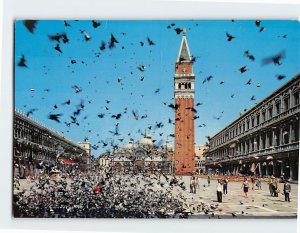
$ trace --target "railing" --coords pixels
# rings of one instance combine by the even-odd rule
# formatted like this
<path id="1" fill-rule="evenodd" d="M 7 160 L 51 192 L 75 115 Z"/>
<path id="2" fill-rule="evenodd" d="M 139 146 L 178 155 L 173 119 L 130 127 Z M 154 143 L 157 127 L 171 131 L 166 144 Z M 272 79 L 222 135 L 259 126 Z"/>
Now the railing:
<path id="1" fill-rule="evenodd" d="M 290 143 L 291 144 L 282 145 L 274 147 L 270 147 L 265 149 L 260 150 L 242 154 L 237 154 L 237 156 L 234 156 L 230 158 L 226 159 L 221 158 L 217 159 L 208 159 L 205 161 L 205 165 L 209 165 L 213 163 L 226 162 L 244 159 L 250 159 L 256 157 L 260 157 L 272 154 L 276 154 L 276 153 L 292 151 L 299 150 L 299 140 L 298 142 Z"/>
<path id="2" fill-rule="evenodd" d="M 181 74 L 175 74 L 175 77 L 191 77 L 195 76 L 194 73 L 189 74 L 191 73 L 183 73 Z"/>
<path id="3" fill-rule="evenodd" d="M 254 132 L 261 130 L 261 129 L 269 126 L 295 114 L 296 113 L 300 113 L 300 104 L 297 105 L 291 108 L 287 111 L 285 111 L 275 116 L 268 120 L 267 120 L 260 124 L 256 126 L 255 126 L 248 130 L 241 133 L 237 136 L 233 138 L 230 139 L 230 140 L 223 143 L 210 149 L 212 151 L 221 148 L 226 145 L 229 144 L 231 144 L 239 140 L 244 137 L 253 133 Z"/>

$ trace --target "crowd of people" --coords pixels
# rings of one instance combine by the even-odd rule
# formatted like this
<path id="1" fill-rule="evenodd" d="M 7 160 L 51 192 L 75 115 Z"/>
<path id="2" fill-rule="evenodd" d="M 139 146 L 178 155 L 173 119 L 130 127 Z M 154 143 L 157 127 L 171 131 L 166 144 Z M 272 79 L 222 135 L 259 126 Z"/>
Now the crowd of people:
<path id="1" fill-rule="evenodd" d="M 249 182 L 248 178 L 244 176 L 244 179 L 242 183 L 241 188 L 243 191 L 245 198 L 246 196 L 247 199 L 250 186 L 250 181 L 251 183 L 251 189 L 254 190 L 262 190 L 262 182 L 261 178 L 251 177 Z M 228 181 L 229 183 L 228 177 L 224 176 L 224 178 L 222 179 L 218 179 L 217 182 L 216 193 L 217 191 L 217 200 L 218 202 L 222 202 L 222 198 L 223 194 L 228 194 Z M 270 195 L 274 197 L 278 197 L 278 193 L 282 192 L 281 191 L 279 187 L 279 182 L 277 178 L 273 177 L 271 177 L 267 182 L 269 186 Z M 290 201 L 291 185 L 290 185 L 288 180 L 284 180 L 283 191 L 284 197 L 285 195 L 285 201 L 291 202 Z M 211 179 L 210 175 L 209 177 L 208 175 L 207 180 L 208 185 L 210 185 Z"/>

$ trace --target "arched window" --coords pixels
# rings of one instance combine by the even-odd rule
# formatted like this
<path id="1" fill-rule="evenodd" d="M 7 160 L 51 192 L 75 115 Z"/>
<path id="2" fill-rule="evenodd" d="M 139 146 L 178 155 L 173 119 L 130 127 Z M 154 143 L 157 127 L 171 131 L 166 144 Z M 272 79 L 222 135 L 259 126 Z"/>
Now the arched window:
<path id="1" fill-rule="evenodd" d="M 178 86 L 179 89 L 181 89 L 181 83 L 179 83 Z"/>

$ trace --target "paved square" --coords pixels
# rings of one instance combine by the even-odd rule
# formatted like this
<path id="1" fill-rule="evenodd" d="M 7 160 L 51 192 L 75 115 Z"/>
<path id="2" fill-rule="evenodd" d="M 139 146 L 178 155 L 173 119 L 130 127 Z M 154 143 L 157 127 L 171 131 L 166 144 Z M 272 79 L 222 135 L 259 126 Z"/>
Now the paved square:
<path id="1" fill-rule="evenodd" d="M 216 180 L 211 180 L 210 186 L 207 185 L 207 180 L 202 178 L 199 179 L 199 187 L 196 191 L 196 194 L 190 193 L 189 185 L 190 179 L 188 176 L 178 177 L 179 183 L 184 182 L 186 189 L 184 190 L 178 186 L 169 186 L 168 184 L 170 180 L 167 181 L 165 177 L 161 176 L 159 180 L 154 180 L 156 181 L 152 189 L 157 192 L 162 190 L 170 192 L 172 196 L 182 201 L 187 212 L 190 212 L 189 218 L 254 218 L 258 217 L 267 218 L 295 218 L 297 215 L 297 194 L 298 196 L 297 184 L 291 184 L 292 189 L 291 194 L 291 202 L 284 202 L 284 196 L 281 192 L 277 197 L 270 196 L 268 184 L 262 181 L 262 190 L 253 190 L 249 189 L 248 197 L 246 198 L 241 187 L 241 182 L 228 182 L 228 194 L 223 195 L 223 202 L 218 204 L 216 192 L 217 182 Z M 141 190 L 147 186 L 143 179 L 143 176 L 138 175 L 131 179 L 131 182 L 139 184 L 135 187 Z M 31 192 L 30 188 L 36 181 L 29 183 L 25 180 L 20 180 L 20 191 Z M 284 184 L 280 182 L 279 187 L 282 190 Z M 126 175 L 116 177 L 126 179 Z"/>
<path id="2" fill-rule="evenodd" d="M 297 217 L 297 208 L 298 186 L 297 184 L 291 184 L 292 189 L 290 197 L 291 202 L 284 202 L 284 196 L 281 192 L 277 197 L 272 197 L 270 194 L 268 185 L 266 182 L 262 182 L 262 190 L 251 190 L 250 186 L 247 199 L 245 196 L 241 187 L 241 182 L 232 182 L 228 183 L 228 194 L 223 195 L 223 203 L 218 203 L 216 193 L 217 181 L 212 179 L 209 187 L 206 179 L 200 179 L 200 188 L 198 189 L 196 194 L 187 193 L 189 191 L 189 187 L 186 193 L 187 199 L 187 203 L 191 203 L 197 204 L 202 202 L 215 205 L 218 204 L 218 206 L 214 212 L 215 215 L 221 215 L 219 217 L 232 216 L 232 213 L 238 217 Z M 187 187 L 189 186 L 189 177 L 183 177 Z M 283 189 L 283 183 L 280 183 L 278 188 Z"/>

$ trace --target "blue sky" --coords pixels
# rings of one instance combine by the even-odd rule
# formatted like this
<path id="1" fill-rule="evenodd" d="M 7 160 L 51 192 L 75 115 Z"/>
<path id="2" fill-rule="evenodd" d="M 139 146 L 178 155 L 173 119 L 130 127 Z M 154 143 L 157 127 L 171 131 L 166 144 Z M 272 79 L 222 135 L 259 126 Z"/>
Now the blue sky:
<path id="1" fill-rule="evenodd" d="M 102 148 L 100 141 L 109 142 L 113 140 L 114 144 L 125 145 L 131 137 L 137 142 L 142 136 L 138 131 L 144 132 L 148 126 L 152 126 L 151 135 L 160 143 L 168 138 L 173 144 L 173 138 L 167 136 L 174 133 L 174 125 L 168 123 L 169 117 L 174 122 L 174 111 L 166 106 L 173 102 L 173 80 L 176 60 L 181 40 L 181 35 L 177 35 L 174 28 L 187 28 L 187 38 L 191 54 L 197 58 L 194 66 L 195 80 L 195 103 L 200 102 L 204 104 L 197 108 L 200 118 L 195 121 L 195 144 L 202 144 L 206 142 L 206 135 L 213 135 L 237 118 L 243 109 L 249 109 L 294 76 L 299 73 L 300 55 L 300 27 L 298 21 L 260 21 L 265 30 L 260 32 L 254 20 L 232 21 L 173 20 L 169 21 L 112 21 L 98 20 L 102 25 L 95 29 L 90 21 L 67 21 L 72 27 L 65 27 L 63 21 L 39 21 L 33 34 L 25 28 L 22 21 L 15 21 L 15 61 L 17 65 L 21 55 L 25 56 L 28 68 L 15 66 L 15 108 L 25 112 L 34 108 L 38 109 L 30 117 L 63 134 L 67 138 L 76 141 L 83 141 L 86 136 L 93 145 L 99 146 L 98 150 L 93 150 L 92 154 L 97 156 L 110 147 Z M 49 40 L 47 36 L 62 32 L 66 33 L 70 41 L 66 44 L 60 43 L 62 54 L 54 49 L 57 43 Z M 261 60 L 274 55 L 284 50 L 286 55 L 279 67 L 272 64 L 261 66 Z M 77 120 L 80 126 L 73 124 L 69 127 L 63 122 L 70 122 L 70 117 L 82 99 L 85 106 Z M 101 52 L 99 48 L 102 41 L 109 42 L 111 32 L 119 42 L 114 49 L 107 48 Z M 61 113 L 61 124 L 47 118 L 50 112 L 56 114 Z M 131 110 L 138 111 L 140 117 L 146 114 L 147 118 L 135 120 Z M 114 136 L 108 131 L 113 131 L 118 122 L 120 136 Z M 250 61 L 243 53 L 247 50 L 255 57 L 255 61 Z M 227 42 L 226 31 L 236 37 L 231 42 Z M 80 30 L 83 30 L 92 37 L 86 42 Z M 248 66 L 248 71 L 242 74 L 237 70 L 243 66 Z M 111 114 L 123 113 L 119 120 L 111 118 Z M 83 91 L 76 94 L 72 85 L 78 85 Z M 147 36 L 154 40 L 155 46 L 148 46 Z M 203 84 L 203 80 L 210 75 L 214 76 L 212 80 Z M 163 122 L 164 127 L 155 129 L 155 123 Z M 285 79 L 278 81 L 276 74 L 286 75 Z M 144 73 L 137 69 L 141 64 L 146 67 Z M 70 99 L 71 105 L 60 105 Z M 106 115 L 101 119 L 96 116 L 101 113 Z M 171 23 L 175 23 L 174 27 L 166 29 Z M 70 64 L 73 59 L 77 60 L 77 64 Z M 251 85 L 244 84 L 251 78 Z M 140 41 L 144 41 L 144 46 L 140 46 Z M 250 100 L 254 94 L 256 101 Z M 127 114 L 123 114 L 125 108 L 127 108 Z M 104 100 L 110 100 L 109 105 Z M 203 124 L 207 127 L 197 127 Z M 58 107 L 54 111 L 54 104 Z M 220 120 L 213 119 L 220 116 Z M 49 92 L 43 91 L 49 88 Z M 159 93 L 154 92 L 159 89 Z"/>

